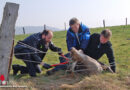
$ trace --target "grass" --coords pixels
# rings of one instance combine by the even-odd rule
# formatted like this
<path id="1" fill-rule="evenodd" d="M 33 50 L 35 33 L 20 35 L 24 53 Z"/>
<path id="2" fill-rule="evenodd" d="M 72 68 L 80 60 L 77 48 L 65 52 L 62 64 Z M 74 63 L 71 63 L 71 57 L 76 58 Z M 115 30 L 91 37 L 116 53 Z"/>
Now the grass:
<path id="1" fill-rule="evenodd" d="M 111 40 L 113 46 L 114 52 L 117 68 L 117 72 L 116 74 L 106 73 L 100 74 L 102 75 L 87 77 L 88 76 L 77 75 L 76 78 L 67 77 L 67 79 L 64 74 L 66 72 L 62 71 L 58 72 L 54 75 L 46 77 L 45 74 L 46 70 L 45 69 L 41 69 L 44 71 L 40 74 L 38 74 L 38 77 L 34 78 L 32 78 L 28 75 L 24 75 L 12 76 L 12 71 L 11 69 L 10 78 L 10 84 L 17 85 L 26 85 L 29 87 L 26 89 L 31 89 L 29 90 L 35 89 L 39 90 L 40 89 L 60 89 L 69 90 L 73 89 L 86 90 L 86 89 L 93 90 L 126 90 L 130 89 L 130 25 L 126 26 L 117 26 L 107 27 L 107 28 L 112 30 L 113 35 L 111 39 Z M 53 42 L 56 46 L 61 47 L 64 53 L 67 53 L 66 40 L 66 31 L 56 31 L 58 32 L 54 32 L 54 35 Z M 49 49 L 48 53 L 44 59 L 44 62 L 51 64 L 59 63 L 58 62 L 58 54 L 53 52 L 52 53 Z M 30 35 L 16 35 L 15 38 L 15 43 L 16 45 L 16 41 L 21 40 Z M 100 33 L 103 28 L 91 28 L 91 34 L 94 33 Z M 25 65 L 21 60 L 17 60 L 14 56 L 13 63 L 11 64 L 18 64 Z M 99 60 L 102 61 L 104 63 L 109 64 L 106 55 L 105 55 Z M 70 84 L 71 85 L 66 85 L 66 84 Z"/>

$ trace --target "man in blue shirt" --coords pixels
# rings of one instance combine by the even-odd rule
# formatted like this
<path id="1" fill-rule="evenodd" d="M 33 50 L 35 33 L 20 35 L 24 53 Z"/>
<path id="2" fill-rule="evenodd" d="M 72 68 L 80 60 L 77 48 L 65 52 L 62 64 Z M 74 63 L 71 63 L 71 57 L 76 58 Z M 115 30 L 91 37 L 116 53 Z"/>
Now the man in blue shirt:
<path id="1" fill-rule="evenodd" d="M 77 18 L 72 18 L 71 20 L 70 18 L 69 25 L 70 26 L 67 32 L 66 39 L 66 40 L 68 51 L 70 51 L 72 47 L 75 47 L 78 51 L 80 49 L 84 51 L 87 47 L 90 36 L 90 32 L 88 27 L 81 23 L 79 21 Z M 56 71 L 60 70 L 61 69 L 66 69 L 67 68 L 67 64 L 63 65 L 61 65 L 57 66 L 53 69 L 49 71 L 47 71 L 47 74 L 50 75 Z M 61 57 L 59 58 L 61 63 L 66 61 L 65 60 L 65 59 Z M 70 57 L 70 53 L 68 53 L 66 54 L 64 55 L 69 58 Z"/>

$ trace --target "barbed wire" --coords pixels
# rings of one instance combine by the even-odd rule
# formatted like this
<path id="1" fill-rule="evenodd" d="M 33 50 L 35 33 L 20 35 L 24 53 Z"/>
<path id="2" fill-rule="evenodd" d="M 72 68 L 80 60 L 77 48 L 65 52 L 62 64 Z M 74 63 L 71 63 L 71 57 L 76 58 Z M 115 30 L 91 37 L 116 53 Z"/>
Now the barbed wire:
<path id="1" fill-rule="evenodd" d="M 55 55 L 53 51 L 53 53 L 51 52 L 45 52 L 31 46 L 27 44 L 20 42 L 19 42 L 21 46 L 28 48 L 35 51 L 36 52 L 23 53 L 16 53 L 13 55 L 22 55 L 31 54 L 42 53 L 46 53 Z M 24 59 L 22 59 L 22 61 L 36 63 L 40 63 L 42 62 L 35 61 Z M 110 65 L 106 65 L 109 67 L 114 66 L 116 65 L 111 65 L 112 64 L 114 63 L 109 63 Z M 77 66 L 86 66 L 84 65 L 74 65 Z M 116 64 L 122 65 L 118 62 L 118 64 L 116 61 Z M 69 62 L 69 64 L 72 63 L 72 62 L 73 61 Z M 7 58 L 11 58 L 13 57 L 9 57 Z M 77 72 L 75 71 L 74 71 L 72 72 Z M 59 53 L 58 51 L 57 53 Z M 16 40 L 15 39 L 15 41 L 16 41 Z M 57 56 L 57 55 L 56 54 L 56 56 Z M 21 60 L 21 59 L 20 58 L 20 60 Z M 125 61 L 125 63 L 126 63 L 126 62 Z M 89 66 L 89 65 L 88 64 L 88 66 Z M 83 70 L 82 69 L 82 71 L 83 71 Z"/>
<path id="2" fill-rule="evenodd" d="M 24 43 L 20 42 L 18 43 L 20 43 L 24 46 L 27 46 L 27 48 L 38 51 L 36 52 L 24 53 L 17 53 L 13 55 L 20 55 L 29 54 L 42 53 L 46 53 L 48 52 L 44 52 L 33 47 Z M 26 61 L 34 62 L 38 63 L 40 62 L 27 60 Z M 116 66 L 114 65 L 108 65 L 111 66 Z M 108 64 L 112 64 L 114 63 L 110 63 Z M 50 54 L 50 53 L 49 52 L 49 54 Z M 51 52 L 51 54 L 52 54 L 52 53 Z M 53 52 L 53 54 L 54 54 L 54 53 Z M 116 64 L 117 64 L 117 63 L 116 62 Z M 24 61 L 25 61 L 25 60 L 24 60 Z"/>
<path id="3" fill-rule="evenodd" d="M 24 53 L 16 53 L 13 55 L 23 55 L 30 54 L 34 54 L 39 53 L 37 54 L 41 53 L 45 53 L 52 54 L 56 56 L 54 53 L 55 52 L 44 52 L 35 48 L 24 44 L 24 46 L 26 46 L 30 49 L 34 50 L 36 52 Z M 125 63 L 127 62 L 125 61 L 116 61 L 117 66 L 118 65 L 122 65 L 120 64 Z M 40 62 L 34 61 L 33 61 L 22 59 L 24 61 L 31 62 L 38 63 Z M 86 66 L 84 65 L 75 65 L 78 66 Z M 110 64 L 112 63 L 108 63 L 111 65 L 107 65 L 110 66 L 114 66 Z M 72 63 L 72 61 L 69 62 Z M 118 56 L 117 54 L 116 56 Z M 84 71 L 83 69 L 82 71 Z M 15 39 L 15 41 L 16 41 L 16 40 Z M 121 63 L 121 62 L 122 62 L 122 63 Z"/>
<path id="4" fill-rule="evenodd" d="M 48 53 L 43 51 L 42 51 L 36 48 L 24 43 L 20 42 L 18 43 L 22 43 L 18 45 L 20 45 L 27 48 L 32 49 L 30 50 L 35 50 L 35 53 Z M 52 52 L 47 52 L 51 54 Z M 56 53 L 60 53 L 62 52 L 58 52 Z M 55 53 L 53 53 L 53 54 L 54 54 Z"/>

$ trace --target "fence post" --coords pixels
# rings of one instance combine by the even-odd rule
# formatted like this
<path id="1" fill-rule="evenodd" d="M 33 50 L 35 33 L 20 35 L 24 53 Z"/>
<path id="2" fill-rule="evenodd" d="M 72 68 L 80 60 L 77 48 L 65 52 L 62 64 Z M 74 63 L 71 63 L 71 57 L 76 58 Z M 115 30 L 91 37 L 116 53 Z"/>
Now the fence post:
<path id="1" fill-rule="evenodd" d="M 2 23 L 0 29 L 0 74 L 3 74 L 5 78 L 5 80 L 8 80 L 9 69 L 11 65 L 9 63 L 12 58 L 12 54 L 11 51 L 12 53 L 13 43 L 15 32 L 15 25 L 18 14 L 19 6 L 19 4 L 11 3 L 7 2 L 5 6 L 3 16 Z"/>
<path id="2" fill-rule="evenodd" d="M 127 25 L 127 16 L 126 18 L 126 27 Z"/>
<path id="3" fill-rule="evenodd" d="M 25 34 L 25 28 L 23 26 L 23 34 Z"/>
<path id="4" fill-rule="evenodd" d="M 44 30 L 46 30 L 46 25 L 44 23 Z"/>
<path id="5" fill-rule="evenodd" d="M 103 20 L 103 26 L 105 29 L 105 20 Z"/>
<path id="6" fill-rule="evenodd" d="M 66 23 L 64 23 L 65 30 L 66 32 Z"/>

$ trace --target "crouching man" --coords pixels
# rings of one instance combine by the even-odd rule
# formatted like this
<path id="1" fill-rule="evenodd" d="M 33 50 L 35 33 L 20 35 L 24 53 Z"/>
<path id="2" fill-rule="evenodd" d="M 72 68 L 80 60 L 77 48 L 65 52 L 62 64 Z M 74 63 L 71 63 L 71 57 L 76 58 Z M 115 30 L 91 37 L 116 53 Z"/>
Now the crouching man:
<path id="1" fill-rule="evenodd" d="M 101 58 L 104 54 L 106 54 L 109 60 L 109 63 L 111 68 L 113 72 L 116 72 L 116 68 L 114 56 L 111 42 L 109 41 L 111 36 L 112 36 L 112 32 L 108 29 L 104 30 L 100 33 L 102 34 L 98 34 L 96 33 L 91 35 L 90 38 L 89 42 L 87 46 L 86 50 L 84 50 L 84 53 L 89 56 L 97 60 Z M 103 63 L 100 64 L 103 65 Z"/>
<path id="2" fill-rule="evenodd" d="M 48 64 L 42 62 L 43 59 L 46 54 L 46 51 L 47 53 L 48 49 L 50 49 L 55 52 L 58 52 L 59 56 L 62 53 L 61 48 L 55 47 L 53 43 L 52 44 L 51 40 L 53 37 L 53 32 L 49 30 L 45 30 L 41 33 L 37 33 L 30 36 L 26 38 L 22 41 L 19 41 L 15 47 L 14 50 L 15 57 L 19 59 L 22 59 L 23 61 L 26 65 L 27 66 L 17 65 L 16 64 L 12 66 L 13 70 L 13 74 L 16 75 L 19 70 L 21 74 L 25 74 L 29 73 L 30 76 L 35 77 L 36 77 L 36 73 L 41 73 L 41 68 L 40 70 L 39 64 L 41 64 L 44 68 L 48 69 L 52 67 Z"/>
<path id="3" fill-rule="evenodd" d="M 90 33 L 89 28 L 85 25 L 81 23 L 80 22 L 77 18 L 72 18 L 71 20 L 70 18 L 69 24 L 70 26 L 67 32 L 66 39 L 66 40 L 68 51 L 70 51 L 72 47 L 75 47 L 78 51 L 80 49 L 85 50 L 88 44 L 89 39 L 90 37 Z M 50 75 L 54 73 L 56 71 L 63 69 L 63 70 L 67 68 L 67 64 L 63 65 L 61 65 L 57 66 L 53 69 L 49 71 L 47 71 L 47 74 Z M 65 62 L 66 60 L 62 57 L 59 58 L 61 63 Z M 70 58 L 70 53 L 68 53 L 64 55 L 67 57 Z"/>

